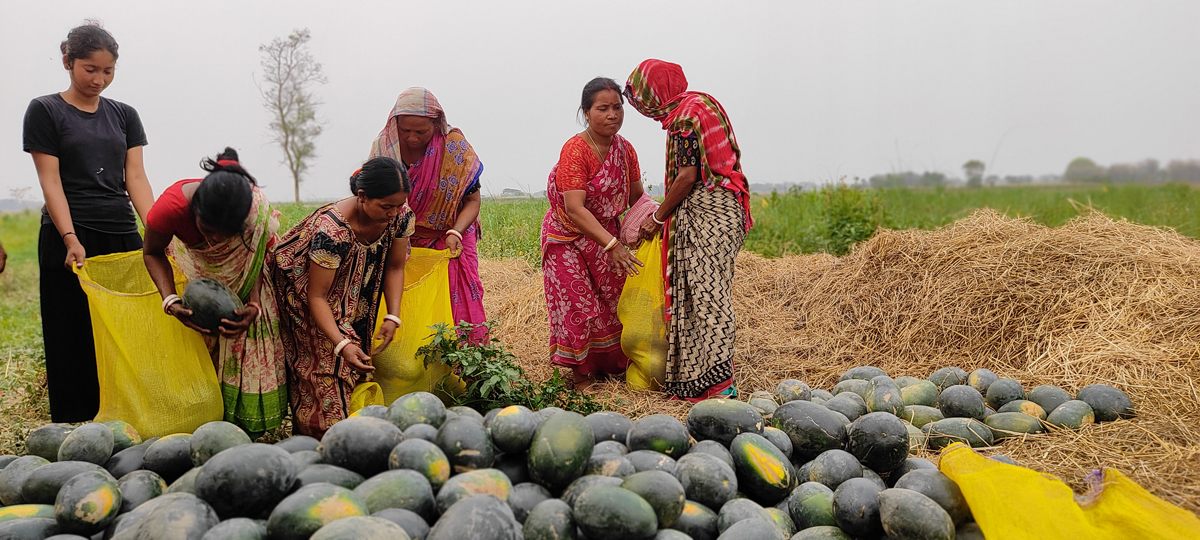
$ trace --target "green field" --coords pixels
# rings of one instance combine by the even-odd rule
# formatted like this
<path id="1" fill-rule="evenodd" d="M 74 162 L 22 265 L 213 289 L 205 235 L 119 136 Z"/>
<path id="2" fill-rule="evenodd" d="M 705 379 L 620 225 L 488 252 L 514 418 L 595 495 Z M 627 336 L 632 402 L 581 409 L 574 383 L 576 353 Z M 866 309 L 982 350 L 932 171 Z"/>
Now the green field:
<path id="1" fill-rule="evenodd" d="M 1010 216 L 1027 216 L 1039 223 L 1057 226 L 1093 208 L 1110 216 L 1149 225 L 1170 227 L 1189 237 L 1200 238 L 1200 192 L 1187 185 L 1035 186 L 959 189 L 829 190 L 825 192 L 794 192 L 754 198 L 753 210 L 756 221 L 744 248 L 770 257 L 830 250 L 841 231 L 831 229 L 843 223 L 875 223 L 888 228 L 934 228 L 951 223 L 982 207 L 992 208 Z M 0 214 L 0 240 L 9 253 L 8 267 L 0 277 L 0 362 L 5 363 L 0 380 L 0 403 L 5 409 L 5 423 L 0 429 L 0 453 L 16 450 L 28 428 L 48 421 L 48 410 L 45 399 L 43 357 L 37 286 L 36 248 L 39 217 L 35 212 Z M 544 199 L 491 199 L 484 202 L 481 218 L 484 232 L 479 251 L 482 258 L 519 258 L 539 264 L 539 227 L 548 205 Z M 280 205 L 284 230 L 311 212 L 315 206 Z"/>

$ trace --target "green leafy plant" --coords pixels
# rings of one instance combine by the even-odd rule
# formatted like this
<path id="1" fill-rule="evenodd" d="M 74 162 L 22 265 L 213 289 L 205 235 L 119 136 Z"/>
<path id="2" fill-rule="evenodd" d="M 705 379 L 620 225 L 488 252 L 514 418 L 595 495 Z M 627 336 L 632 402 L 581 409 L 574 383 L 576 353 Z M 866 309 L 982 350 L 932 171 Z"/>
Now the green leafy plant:
<path id="1" fill-rule="evenodd" d="M 430 327 L 434 332 L 431 341 L 417 350 L 417 356 L 422 358 L 425 367 L 436 362 L 451 367 L 452 374 L 443 377 L 438 384 L 439 391 L 451 397 L 456 405 L 465 405 L 485 413 L 492 408 L 519 405 L 535 410 L 553 406 L 587 415 L 603 408 L 594 398 L 569 388 L 566 381 L 556 368 L 551 378 L 539 383 L 531 381 L 517 362 L 515 356 L 491 335 L 495 320 L 479 325 L 464 321 L 453 327 L 440 323 Z M 454 377 L 462 380 L 462 387 L 455 384 Z"/>
<path id="2" fill-rule="evenodd" d="M 839 256 L 848 253 L 855 243 L 868 239 L 876 232 L 882 220 L 882 204 L 874 191 L 853 187 L 841 182 L 821 187 L 820 194 L 827 239 L 827 251 Z"/>

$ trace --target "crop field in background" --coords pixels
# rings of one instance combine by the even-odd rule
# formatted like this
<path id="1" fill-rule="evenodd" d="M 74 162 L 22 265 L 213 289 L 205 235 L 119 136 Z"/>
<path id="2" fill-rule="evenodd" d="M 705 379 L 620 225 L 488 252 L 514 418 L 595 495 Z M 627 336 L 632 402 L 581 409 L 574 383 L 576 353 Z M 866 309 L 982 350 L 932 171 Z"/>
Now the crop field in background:
<path id="1" fill-rule="evenodd" d="M 833 250 L 843 222 L 897 229 L 914 228 L 933 229 L 968 216 L 975 209 L 989 207 L 1012 217 L 1028 217 L 1040 224 L 1058 226 L 1093 209 L 1110 216 L 1149 225 L 1170 227 L 1189 237 L 1200 238 L 1200 191 L 1184 185 L 1063 186 L 1000 187 L 981 189 L 948 188 L 939 189 L 835 190 L 785 193 L 753 198 L 754 225 L 744 249 L 772 257 Z M 0 453 L 19 451 L 27 431 L 49 421 L 44 384 L 44 361 L 38 300 L 37 241 L 39 215 L 34 212 L 0 214 L 0 239 L 9 254 L 8 267 L 0 277 L 0 360 L 4 365 L 0 374 L 0 404 L 4 409 L 0 432 Z M 518 258 L 539 265 L 539 228 L 549 204 L 543 199 L 485 199 L 482 212 L 483 237 L 479 245 L 482 259 Z M 310 205 L 279 204 L 283 232 L 317 207 Z"/>

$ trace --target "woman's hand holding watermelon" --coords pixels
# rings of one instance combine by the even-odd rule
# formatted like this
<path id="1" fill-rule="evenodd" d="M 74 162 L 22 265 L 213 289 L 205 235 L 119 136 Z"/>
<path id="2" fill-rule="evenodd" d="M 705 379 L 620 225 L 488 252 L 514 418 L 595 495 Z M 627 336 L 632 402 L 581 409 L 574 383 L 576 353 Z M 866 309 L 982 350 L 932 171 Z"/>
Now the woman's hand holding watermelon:
<path id="1" fill-rule="evenodd" d="M 234 313 L 240 317 L 237 321 L 225 318 L 222 319 L 220 329 L 221 335 L 227 338 L 233 338 L 238 336 L 247 331 L 249 326 L 256 320 L 262 310 L 255 303 L 248 303 L 239 310 Z"/>
<path id="2" fill-rule="evenodd" d="M 193 314 L 192 310 L 185 308 L 181 302 L 175 302 L 167 307 L 167 314 L 175 317 L 183 324 L 187 327 L 200 333 L 207 335 L 212 334 L 209 330 L 199 327 L 190 319 Z"/>

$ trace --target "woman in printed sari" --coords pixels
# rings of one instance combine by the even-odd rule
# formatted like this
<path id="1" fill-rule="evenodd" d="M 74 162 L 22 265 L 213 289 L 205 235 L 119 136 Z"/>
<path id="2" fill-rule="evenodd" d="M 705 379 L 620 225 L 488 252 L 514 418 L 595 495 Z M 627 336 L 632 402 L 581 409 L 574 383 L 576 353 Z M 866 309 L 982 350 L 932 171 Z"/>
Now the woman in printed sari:
<path id="1" fill-rule="evenodd" d="M 254 437 L 279 426 L 286 411 L 286 377 L 273 282 L 266 263 L 278 240 L 279 212 L 273 210 L 253 178 L 238 164 L 236 151 L 227 148 L 216 160 L 205 159 L 201 166 L 210 173 L 203 179 L 181 180 L 164 191 L 148 213 L 143 252 L 146 266 L 161 295 L 165 312 L 176 317 L 187 326 L 204 334 L 212 351 L 224 401 L 224 419 L 239 426 Z M 237 321 L 224 319 L 219 337 L 196 326 L 190 319 L 192 312 L 183 306 L 176 290 L 172 267 L 166 255 L 173 238 L 174 260 L 189 280 L 204 277 L 217 280 L 235 292 L 244 304 Z"/>
<path id="2" fill-rule="evenodd" d="M 401 164 L 389 157 L 372 158 L 350 177 L 350 190 L 354 196 L 321 207 L 290 230 L 279 243 L 273 267 L 281 313 L 281 333 L 288 370 L 289 394 L 295 432 L 319 438 L 335 423 L 347 416 L 352 389 L 374 369 L 365 350 L 371 342 L 382 295 L 386 300 L 387 313 L 376 337 L 380 342 L 371 355 L 387 347 L 401 323 L 399 313 L 404 284 L 404 268 L 415 218 L 408 206 L 409 182 Z"/>
<path id="3" fill-rule="evenodd" d="M 415 215 L 415 230 L 409 244 L 416 247 L 450 251 L 449 278 L 452 312 L 455 323 L 464 321 L 482 325 L 486 320 L 482 299 L 484 292 L 478 269 L 477 243 L 481 235 L 478 219 L 481 205 L 480 182 L 483 165 L 460 129 L 449 126 L 440 104 L 434 95 L 424 88 L 415 87 L 404 90 L 399 96 L 384 127 L 372 144 L 369 157 L 390 157 L 404 164 L 412 184 L 409 205 Z"/>
<path id="4" fill-rule="evenodd" d="M 637 156 L 632 145 L 617 133 L 623 122 L 623 101 L 618 84 L 610 78 L 595 78 L 583 90 L 580 110 L 585 116 L 587 128 L 564 143 L 558 162 L 550 173 L 546 192 L 551 206 L 542 223 L 541 240 L 544 286 L 550 325 L 549 345 L 552 364 L 572 368 L 576 388 L 586 388 L 594 378 L 622 373 L 630 362 L 622 351 L 620 340 L 622 327 L 617 315 L 617 305 L 627 275 L 634 275 L 642 264 L 617 238 L 621 214 L 644 193 Z"/>
<path id="5" fill-rule="evenodd" d="M 751 224 L 748 183 L 740 167 L 740 152 L 730 123 L 722 106 L 709 94 L 687 91 L 687 82 L 680 65 L 651 59 L 645 61 L 629 76 L 624 93 L 637 111 L 660 122 L 668 134 L 666 168 L 666 197 L 658 210 L 642 226 L 642 237 L 662 231 L 669 349 L 664 390 L 674 397 L 696 402 L 719 394 L 735 395 L 733 360 L 736 322 L 732 304 L 732 288 L 735 260 Z"/>

